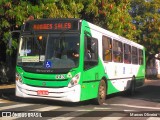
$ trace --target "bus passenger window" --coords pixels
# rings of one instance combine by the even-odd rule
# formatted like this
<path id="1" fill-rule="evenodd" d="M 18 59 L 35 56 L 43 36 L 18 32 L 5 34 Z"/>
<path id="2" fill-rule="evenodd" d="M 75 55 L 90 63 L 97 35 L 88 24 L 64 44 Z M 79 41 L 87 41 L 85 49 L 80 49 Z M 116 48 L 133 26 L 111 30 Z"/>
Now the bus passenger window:
<path id="1" fill-rule="evenodd" d="M 132 47 L 132 63 L 134 64 L 138 64 L 138 55 L 137 48 L 136 47 Z"/>
<path id="2" fill-rule="evenodd" d="M 118 41 L 114 40 L 113 43 L 113 58 L 114 62 L 122 62 L 123 60 L 123 54 L 122 43 Z"/>
<path id="3" fill-rule="evenodd" d="M 108 37 L 104 36 L 103 36 L 102 40 L 103 52 L 103 60 L 106 61 L 112 61 L 112 39 Z"/>
<path id="4" fill-rule="evenodd" d="M 87 46 L 85 50 L 85 60 L 88 60 L 92 58 L 91 51 L 89 46 Z"/>
<path id="5" fill-rule="evenodd" d="M 139 49 L 139 64 L 142 65 L 143 65 L 143 50 Z"/>
<path id="6" fill-rule="evenodd" d="M 124 44 L 124 63 L 130 64 L 131 62 L 131 46 L 127 44 Z"/>
<path id="7" fill-rule="evenodd" d="M 98 63 L 98 40 L 94 38 L 86 36 L 85 39 L 85 46 L 84 50 L 85 48 L 84 53 L 85 51 L 84 56 L 84 69 L 86 70 L 91 68 L 97 65 Z"/>

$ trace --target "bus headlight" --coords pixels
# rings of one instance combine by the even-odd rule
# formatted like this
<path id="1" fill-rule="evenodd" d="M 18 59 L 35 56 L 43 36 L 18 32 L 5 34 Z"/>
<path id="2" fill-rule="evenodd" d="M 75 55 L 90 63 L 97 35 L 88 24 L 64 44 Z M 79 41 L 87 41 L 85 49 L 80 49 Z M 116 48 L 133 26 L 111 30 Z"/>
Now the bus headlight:
<path id="1" fill-rule="evenodd" d="M 16 81 L 18 81 L 23 84 L 22 78 L 17 72 L 16 74 Z"/>
<path id="2" fill-rule="evenodd" d="M 80 79 L 80 73 L 79 73 L 75 75 L 70 81 L 68 85 L 68 87 L 72 87 L 78 84 L 78 83 Z"/>

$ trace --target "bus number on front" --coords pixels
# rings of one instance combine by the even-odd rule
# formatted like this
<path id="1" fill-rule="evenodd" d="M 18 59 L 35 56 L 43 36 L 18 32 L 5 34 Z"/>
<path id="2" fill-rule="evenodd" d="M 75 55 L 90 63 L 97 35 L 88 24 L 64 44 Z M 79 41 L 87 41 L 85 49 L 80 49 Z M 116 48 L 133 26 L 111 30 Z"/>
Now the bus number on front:
<path id="1" fill-rule="evenodd" d="M 64 75 L 56 75 L 56 79 L 65 79 Z"/>

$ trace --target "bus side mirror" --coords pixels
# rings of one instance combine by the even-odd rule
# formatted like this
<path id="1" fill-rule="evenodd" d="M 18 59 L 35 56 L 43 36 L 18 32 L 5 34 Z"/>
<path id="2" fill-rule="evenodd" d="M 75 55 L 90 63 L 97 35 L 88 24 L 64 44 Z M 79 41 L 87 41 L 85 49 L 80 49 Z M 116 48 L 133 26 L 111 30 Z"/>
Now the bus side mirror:
<path id="1" fill-rule="evenodd" d="M 9 41 L 8 39 L 9 42 L 8 44 L 9 50 L 12 46 L 12 32 L 10 32 L 9 35 Z"/>
<path id="2" fill-rule="evenodd" d="M 16 31 L 11 31 L 9 34 L 8 47 L 11 48 L 12 46 L 12 42 L 15 37 L 16 39 L 19 38 L 20 34 L 20 30 L 14 30 Z"/>

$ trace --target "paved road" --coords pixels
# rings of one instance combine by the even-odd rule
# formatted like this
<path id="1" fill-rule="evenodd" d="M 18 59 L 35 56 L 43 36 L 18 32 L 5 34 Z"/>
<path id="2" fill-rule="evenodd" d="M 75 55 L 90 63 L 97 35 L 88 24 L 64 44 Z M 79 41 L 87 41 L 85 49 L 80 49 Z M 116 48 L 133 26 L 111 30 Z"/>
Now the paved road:
<path id="1" fill-rule="evenodd" d="M 145 82 L 145 86 L 140 88 L 137 90 L 135 95 L 131 97 L 129 96 L 124 95 L 124 93 L 114 94 L 107 97 L 106 102 L 103 106 L 97 106 L 92 104 L 88 101 L 83 102 L 79 103 L 70 103 L 47 100 L 27 99 L 23 99 L 15 97 L 14 96 L 14 85 L 5 86 L 1 86 L 0 93 L 0 112 L 1 110 L 0 116 L 2 115 L 2 112 L 10 112 L 8 114 L 12 113 L 15 117 L 5 117 L 0 117 L 0 118 L 0 120 L 9 119 L 25 119 L 21 117 L 27 115 L 29 115 L 32 119 L 32 116 L 36 115 L 38 116 L 42 116 L 42 120 L 43 119 L 58 120 L 82 120 L 80 119 L 86 120 L 90 119 L 95 120 L 130 120 L 160 120 L 160 117 L 156 117 L 156 115 L 160 115 L 160 94 L 159 96 L 160 88 L 160 80 L 146 80 Z M 15 112 L 14 113 L 18 112 L 18 114 L 13 114 L 13 110 Z M 3 116 L 5 116 L 6 114 L 7 113 L 3 113 Z M 33 118 L 36 119 L 41 119 L 41 118 Z M 25 113 L 21 112 L 25 111 Z"/>

